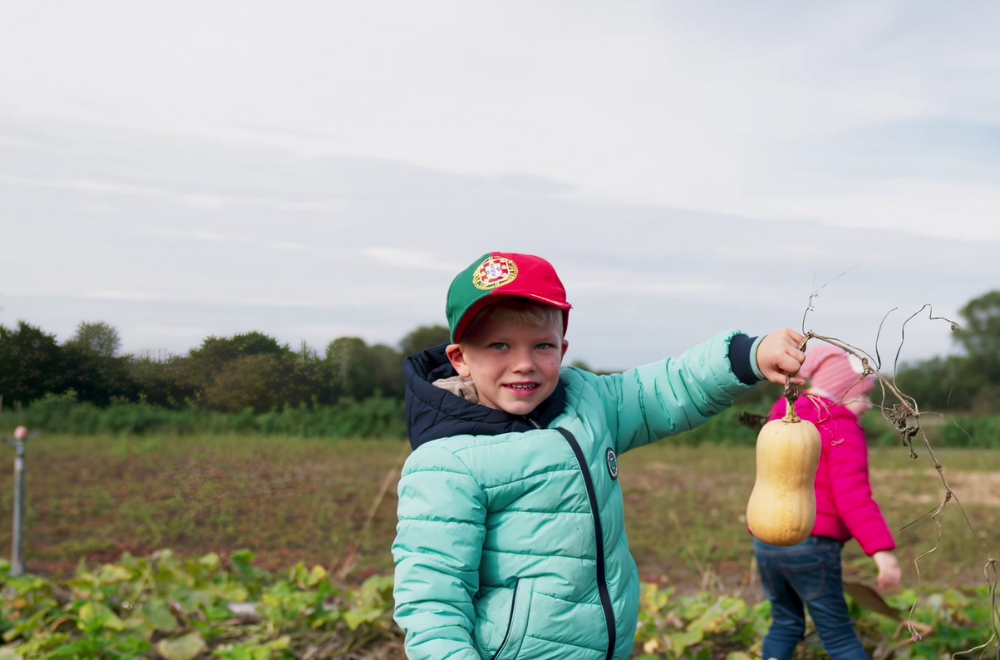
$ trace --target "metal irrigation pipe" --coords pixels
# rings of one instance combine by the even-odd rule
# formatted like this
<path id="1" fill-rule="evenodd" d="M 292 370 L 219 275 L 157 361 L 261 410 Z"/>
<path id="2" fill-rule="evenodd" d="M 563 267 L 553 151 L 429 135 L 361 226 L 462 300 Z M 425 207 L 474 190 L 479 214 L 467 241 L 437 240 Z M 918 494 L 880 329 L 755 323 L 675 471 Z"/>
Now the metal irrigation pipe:
<path id="1" fill-rule="evenodd" d="M 3 436 L 4 440 L 15 447 L 16 452 L 14 470 L 14 501 L 13 524 L 12 557 L 10 575 L 14 577 L 25 574 L 23 550 L 23 529 L 25 502 L 24 469 L 25 463 L 25 443 L 30 439 L 38 435 L 38 431 L 29 434 L 25 427 L 21 426 L 15 430 L 13 437 Z"/>

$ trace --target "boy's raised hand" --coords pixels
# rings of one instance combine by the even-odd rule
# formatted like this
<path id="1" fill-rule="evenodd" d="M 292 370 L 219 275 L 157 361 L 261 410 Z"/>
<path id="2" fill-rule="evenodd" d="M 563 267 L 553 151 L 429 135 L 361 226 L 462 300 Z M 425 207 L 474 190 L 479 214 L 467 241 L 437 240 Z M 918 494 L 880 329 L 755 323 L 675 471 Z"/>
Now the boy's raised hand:
<path id="1" fill-rule="evenodd" d="M 783 328 L 767 335 L 758 345 L 756 358 L 759 369 L 766 379 L 773 383 L 784 385 L 786 381 L 786 376 L 797 374 L 805 358 L 805 353 L 797 348 L 805 338 L 801 334 L 788 328 Z M 797 385 L 805 385 L 805 380 L 800 377 L 792 377 L 791 382 Z"/>

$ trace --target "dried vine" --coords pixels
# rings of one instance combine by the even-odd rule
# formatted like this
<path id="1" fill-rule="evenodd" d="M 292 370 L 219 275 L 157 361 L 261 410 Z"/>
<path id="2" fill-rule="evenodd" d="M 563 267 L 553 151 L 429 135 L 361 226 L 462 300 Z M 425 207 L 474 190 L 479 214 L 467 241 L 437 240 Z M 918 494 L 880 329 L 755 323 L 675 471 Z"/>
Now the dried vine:
<path id="1" fill-rule="evenodd" d="M 885 320 L 893 309 L 882 320 L 876 342 L 874 358 L 863 350 L 838 339 L 817 334 L 813 331 L 803 332 L 805 338 L 800 345 L 802 350 L 811 338 L 839 347 L 861 361 L 862 369 L 858 382 L 869 376 L 875 376 L 883 394 L 879 408 L 883 416 L 900 436 L 903 444 L 909 450 L 911 457 L 918 458 L 914 446 L 914 439 L 919 437 L 927 451 L 945 489 L 945 494 L 936 507 L 904 526 L 904 530 L 930 516 L 936 526 L 935 545 L 918 556 L 913 561 L 919 583 L 921 578 L 919 561 L 938 550 L 943 530 L 940 519 L 949 503 L 954 502 L 959 509 L 970 532 L 979 542 L 987 557 L 983 570 L 988 587 L 991 601 L 991 636 L 986 642 L 974 648 L 955 655 L 964 655 L 977 651 L 984 652 L 994 645 L 997 659 L 1000 660 L 1000 608 L 997 601 L 998 576 L 995 558 L 976 531 L 961 502 L 946 478 L 943 468 L 920 422 L 921 415 L 928 414 L 921 411 L 916 401 L 897 387 L 894 376 L 890 378 L 881 374 L 881 357 L 878 350 L 878 343 Z M 949 319 L 933 315 L 932 305 L 926 304 L 903 323 L 899 347 L 896 352 L 893 364 L 893 373 L 895 374 L 905 336 L 906 325 L 927 309 L 929 320 L 942 320 L 950 323 L 952 331 L 959 330 L 959 325 Z M 917 605 L 918 599 L 912 604 L 906 624 L 913 640 L 921 640 L 922 634 L 912 620 L 913 613 Z M 890 393 L 897 402 L 889 406 L 885 405 Z M 810 298 L 807 313 L 812 309 L 814 294 Z M 788 390 L 795 388 L 789 383 L 786 387 L 786 396 L 792 393 Z"/>

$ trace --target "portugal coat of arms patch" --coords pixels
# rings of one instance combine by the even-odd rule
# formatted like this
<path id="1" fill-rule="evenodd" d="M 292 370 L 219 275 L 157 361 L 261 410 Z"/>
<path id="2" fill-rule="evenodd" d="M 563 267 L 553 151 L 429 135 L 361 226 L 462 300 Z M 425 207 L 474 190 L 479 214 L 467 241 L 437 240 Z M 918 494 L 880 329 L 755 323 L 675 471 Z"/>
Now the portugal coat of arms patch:
<path id="1" fill-rule="evenodd" d="M 481 263 L 473 275 L 473 283 L 476 288 L 482 290 L 494 290 L 510 283 L 517 277 L 518 271 L 516 264 L 511 260 L 503 257 L 491 256 Z"/>

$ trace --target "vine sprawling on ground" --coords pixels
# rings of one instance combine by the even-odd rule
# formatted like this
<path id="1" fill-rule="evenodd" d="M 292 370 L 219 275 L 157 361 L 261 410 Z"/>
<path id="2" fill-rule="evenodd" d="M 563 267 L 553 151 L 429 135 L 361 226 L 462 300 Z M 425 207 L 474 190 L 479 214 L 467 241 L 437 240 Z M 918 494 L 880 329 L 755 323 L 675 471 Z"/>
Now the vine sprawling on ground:
<path id="1" fill-rule="evenodd" d="M 32 575 L 10 577 L 8 564 L 0 561 L 0 627 L 3 637 L 0 660 L 23 660 L 161 658 L 168 660 L 268 660 L 341 658 L 359 660 L 403 660 L 402 634 L 392 621 L 392 576 L 373 576 L 354 589 L 336 582 L 323 567 L 297 564 L 278 576 L 255 567 L 253 554 L 242 550 L 224 558 L 214 553 L 186 560 L 164 550 L 143 558 L 124 555 L 118 563 L 89 567 L 81 562 L 73 578 L 59 582 Z M 737 595 L 705 591 L 686 596 L 650 583 L 642 587 L 640 620 L 635 639 L 635 658 L 666 658 L 747 660 L 758 657 L 771 614 L 768 601 L 751 606 Z M 972 649 L 992 613 L 983 603 L 986 589 L 971 593 L 950 590 L 926 596 L 904 625 L 897 611 L 905 611 L 917 598 L 910 590 L 888 600 L 894 609 L 883 615 L 865 611 L 852 599 L 850 608 L 867 649 L 879 660 L 915 658 L 935 659 Z M 824 658 L 812 633 L 799 658 Z M 922 640 L 905 635 L 907 625 L 924 633 Z"/>

